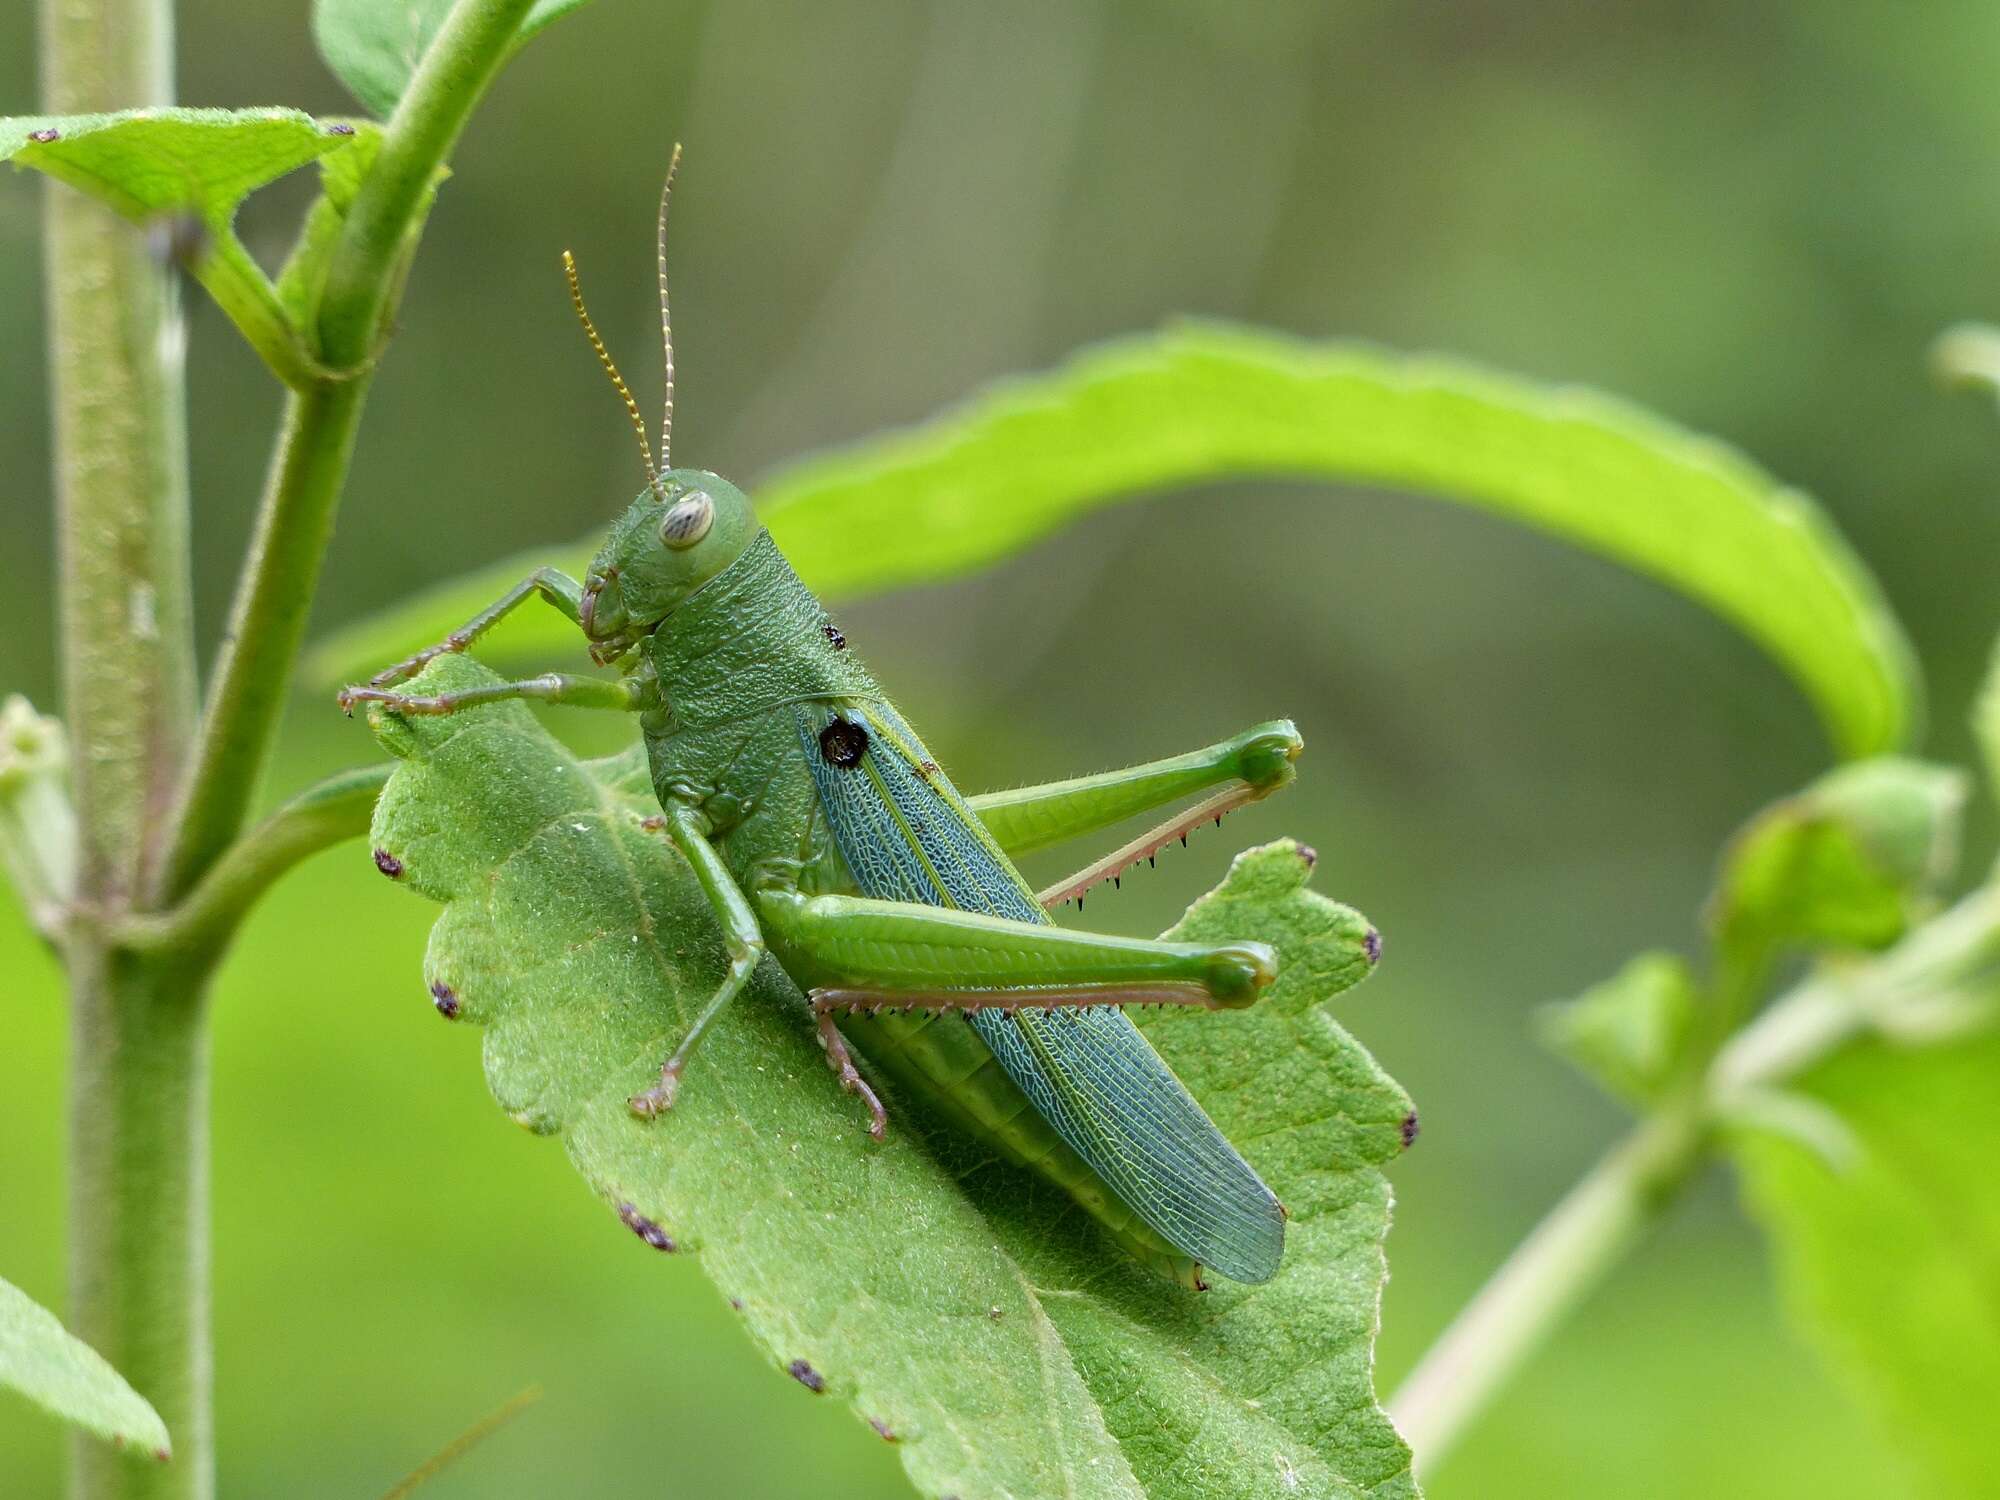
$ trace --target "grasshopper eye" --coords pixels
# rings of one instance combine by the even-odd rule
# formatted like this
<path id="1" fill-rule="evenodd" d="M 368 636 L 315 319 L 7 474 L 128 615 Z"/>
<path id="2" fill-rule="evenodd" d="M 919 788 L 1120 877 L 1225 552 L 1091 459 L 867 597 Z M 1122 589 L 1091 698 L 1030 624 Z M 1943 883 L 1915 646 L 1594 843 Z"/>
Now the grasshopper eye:
<path id="1" fill-rule="evenodd" d="M 702 490 L 692 490 L 682 495 L 670 505 L 660 524 L 659 533 L 662 543 L 671 549 L 682 550 L 691 547 L 701 540 L 711 528 L 715 514 L 715 505 L 711 496 Z"/>

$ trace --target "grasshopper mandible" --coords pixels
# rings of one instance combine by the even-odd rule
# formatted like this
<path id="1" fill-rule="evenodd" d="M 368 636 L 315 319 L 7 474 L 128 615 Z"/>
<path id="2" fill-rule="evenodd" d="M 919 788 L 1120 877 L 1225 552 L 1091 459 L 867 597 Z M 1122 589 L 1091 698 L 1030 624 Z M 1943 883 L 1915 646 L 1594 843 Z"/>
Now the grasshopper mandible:
<path id="1" fill-rule="evenodd" d="M 788 564 L 738 488 L 711 472 L 670 467 L 674 369 L 666 279 L 666 221 L 675 167 L 670 165 L 657 225 L 666 398 L 656 467 L 642 415 L 591 322 L 567 251 L 564 267 L 579 321 L 636 428 L 648 483 L 613 527 L 582 581 L 540 568 L 444 640 L 339 696 L 398 714 L 442 714 L 514 697 L 635 714 L 644 737 L 664 833 L 691 867 L 726 937 L 728 972 L 633 1110 L 648 1118 L 671 1107 L 693 1048 L 768 953 L 808 995 L 819 1039 L 841 1085 L 867 1105 L 870 1135 L 883 1137 L 887 1116 L 848 1044 L 951 1121 L 1062 1186 L 1141 1262 L 1197 1288 L 1204 1266 L 1243 1283 L 1270 1279 L 1282 1258 L 1285 1210 L 1122 1012 L 1132 1003 L 1242 1007 L 1275 979 L 1275 954 L 1260 942 L 1200 945 L 1095 934 L 1053 926 L 1046 912 L 1194 828 L 1289 784 L 1302 741 L 1289 721 L 1274 721 L 1188 754 L 1112 772 L 970 798 L 962 797 Z M 547 601 L 580 627 L 594 662 L 619 669 L 615 680 L 554 673 L 432 697 L 394 690 L 440 653 L 461 651 L 528 598 Z M 1033 890 L 1011 857 L 1191 799 L 1195 803 L 1046 892 Z"/>

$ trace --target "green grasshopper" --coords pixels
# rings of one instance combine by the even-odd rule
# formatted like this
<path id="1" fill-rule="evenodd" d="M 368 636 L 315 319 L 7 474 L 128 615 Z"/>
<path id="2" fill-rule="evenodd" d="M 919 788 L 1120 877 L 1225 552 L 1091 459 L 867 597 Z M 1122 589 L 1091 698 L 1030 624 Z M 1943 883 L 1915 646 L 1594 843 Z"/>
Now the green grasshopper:
<path id="1" fill-rule="evenodd" d="M 963 798 L 778 550 L 740 489 L 711 472 L 670 467 L 674 364 L 665 277 L 670 167 L 657 221 L 666 398 L 657 468 L 641 414 L 591 322 L 568 252 L 564 265 L 578 320 L 636 427 L 648 483 L 613 527 L 582 581 L 540 568 L 444 640 L 339 696 L 397 714 L 444 714 L 515 697 L 637 715 L 666 834 L 691 867 L 726 937 L 728 972 L 633 1110 L 648 1118 L 671 1107 L 695 1045 L 768 953 L 808 995 L 819 1039 L 840 1084 L 866 1104 L 872 1137 L 883 1138 L 887 1116 L 847 1043 L 949 1120 L 1068 1190 L 1138 1260 L 1193 1288 L 1205 1267 L 1250 1284 L 1271 1278 L 1282 1259 L 1285 1211 L 1119 1008 L 1135 1004 L 1246 1006 L 1276 977 L 1275 954 L 1260 942 L 1202 945 L 1093 934 L 1052 926 L 1047 913 L 1199 825 L 1289 784 L 1302 741 L 1289 721 L 1273 721 L 1201 750 L 1111 773 Z M 428 697 L 394 690 L 440 653 L 463 651 L 519 603 L 539 596 L 580 627 L 594 662 L 619 669 L 615 680 L 555 673 Z M 1195 804 L 1047 891 L 1036 892 L 1015 869 L 1013 857 L 1199 795 Z"/>

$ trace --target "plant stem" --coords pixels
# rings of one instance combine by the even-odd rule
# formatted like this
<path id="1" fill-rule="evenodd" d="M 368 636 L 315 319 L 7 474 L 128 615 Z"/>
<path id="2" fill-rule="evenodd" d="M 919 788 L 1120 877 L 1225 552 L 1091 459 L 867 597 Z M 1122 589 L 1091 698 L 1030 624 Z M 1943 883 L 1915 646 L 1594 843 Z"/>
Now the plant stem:
<path id="1" fill-rule="evenodd" d="M 55 436 L 63 696 L 80 824 L 79 893 L 87 903 L 121 902 L 136 888 L 193 723 L 195 696 L 188 573 L 182 329 L 167 268 L 155 262 L 144 236 L 105 207 L 64 186 L 47 189 L 45 233 Z M 170 0 L 44 0 L 41 18 L 43 94 L 50 113 L 80 113 L 172 102 Z"/>
<path id="2" fill-rule="evenodd" d="M 291 681 L 348 465 L 380 335 L 439 169 L 485 89 L 507 56 L 532 0 L 458 0 L 427 52 L 387 127 L 375 165 L 358 192 L 330 261 L 319 325 L 322 361 L 347 378 L 316 380 L 294 391 L 233 606 L 230 629 L 210 694 L 199 747 L 155 894 L 163 905 L 182 898 L 242 831 L 263 776 Z"/>
<path id="3" fill-rule="evenodd" d="M 1700 1159 L 1702 1132 L 1686 1108 L 1652 1117 L 1605 1155 L 1537 1226 L 1459 1314 L 1402 1384 L 1390 1403 L 1391 1418 L 1427 1471 L 1440 1465 L 1466 1427 L 1566 1315 L 1595 1288 L 1671 1202 Z"/>
<path id="4" fill-rule="evenodd" d="M 152 259 L 145 236 L 81 194 L 55 187 L 47 195 L 46 236 L 55 445 L 64 713 L 70 733 L 77 836 L 75 908 L 61 930 L 73 1004 L 70 1098 L 70 1327 L 103 1354 L 163 1415 L 177 1448 L 172 1464 L 117 1452 L 86 1436 L 75 1439 L 74 1493 L 83 1500 L 145 1496 L 200 1500 L 212 1493 L 207 1298 L 206 1118 L 200 1009 L 179 973 L 120 955 L 97 916 L 122 912 L 139 889 L 185 756 L 195 702 L 188 577 L 182 337 L 167 270 Z M 51 113 L 82 113 L 172 102 L 172 30 L 169 0 L 44 0 L 41 12 L 43 106 Z"/>
<path id="5" fill-rule="evenodd" d="M 178 837 L 157 889 L 162 904 L 181 899 L 240 834 L 275 738 L 351 454 L 370 377 L 316 384 L 287 397 L 281 433 L 210 700 Z"/>
<path id="6" fill-rule="evenodd" d="M 1706 1159 L 1710 1121 L 1728 1112 L 1734 1098 L 1781 1086 L 1861 1034 L 1902 1024 L 1927 1000 L 1947 999 L 2000 963 L 2000 886 L 1984 886 L 1877 958 L 1840 968 L 1826 966 L 1767 1008 L 1724 1046 L 1692 1090 L 1669 1101 L 1617 1145 L 1550 1211 L 1431 1347 L 1388 1403 L 1391 1416 L 1426 1470 L 1433 1471 L 1521 1364 L 1617 1265 Z"/>
<path id="7" fill-rule="evenodd" d="M 74 1439 L 72 1495 L 81 1500 L 207 1500 L 214 1492 L 210 1333 L 207 1039 L 199 976 L 182 975 L 119 953 L 102 940 L 72 943 L 67 952 L 71 984 L 70 1193 L 72 1326 L 151 1401 L 166 1422 L 174 1448 L 171 1463 L 119 1451 L 87 1435 Z"/>
<path id="8" fill-rule="evenodd" d="M 458 0 L 427 50 L 389 122 L 375 163 L 358 192 L 329 263 L 319 322 L 322 356 L 332 368 L 353 367 L 372 359 L 411 231 L 420 225 L 439 167 L 450 153 L 475 106 L 510 53 L 533 0 Z"/>

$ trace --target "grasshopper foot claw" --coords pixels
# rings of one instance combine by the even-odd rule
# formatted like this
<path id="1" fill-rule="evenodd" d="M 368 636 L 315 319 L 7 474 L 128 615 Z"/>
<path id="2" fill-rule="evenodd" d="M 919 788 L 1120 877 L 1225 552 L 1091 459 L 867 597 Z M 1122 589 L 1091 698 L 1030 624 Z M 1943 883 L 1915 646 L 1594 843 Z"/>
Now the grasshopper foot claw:
<path id="1" fill-rule="evenodd" d="M 663 1070 L 660 1081 L 650 1089 L 629 1098 L 628 1105 L 634 1113 L 642 1118 L 650 1119 L 671 1109 L 678 1091 L 679 1080 L 677 1071 Z"/>
<path id="2" fill-rule="evenodd" d="M 887 1114 L 878 1097 L 854 1065 L 852 1055 L 835 1024 L 831 1009 L 819 1011 L 816 1018 L 819 1039 L 829 1065 L 845 1091 L 856 1094 L 862 1099 L 871 1115 L 867 1133 L 874 1140 L 881 1143 L 887 1136 Z"/>

